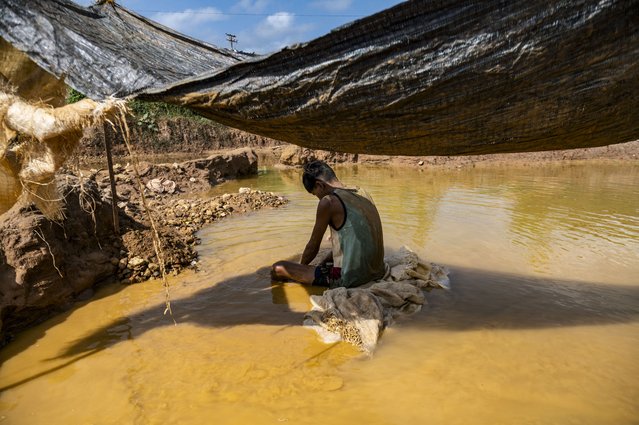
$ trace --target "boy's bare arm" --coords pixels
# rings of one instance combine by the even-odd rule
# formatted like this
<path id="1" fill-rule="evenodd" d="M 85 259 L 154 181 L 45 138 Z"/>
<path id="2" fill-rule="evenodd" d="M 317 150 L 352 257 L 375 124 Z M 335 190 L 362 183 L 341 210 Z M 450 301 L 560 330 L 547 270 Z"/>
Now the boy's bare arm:
<path id="1" fill-rule="evenodd" d="M 327 197 L 321 199 L 318 206 L 315 223 L 311 236 L 303 252 L 300 262 L 303 264 L 307 265 L 314 259 L 318 252 L 324 234 L 330 221 L 331 215 L 331 203 L 329 198 Z"/>

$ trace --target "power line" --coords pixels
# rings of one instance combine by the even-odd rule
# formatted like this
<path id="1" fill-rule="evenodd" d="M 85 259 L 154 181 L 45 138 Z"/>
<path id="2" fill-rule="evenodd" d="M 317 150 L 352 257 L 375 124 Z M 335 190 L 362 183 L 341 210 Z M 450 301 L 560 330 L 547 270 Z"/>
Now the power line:
<path id="1" fill-rule="evenodd" d="M 217 12 L 205 12 L 193 10 L 189 11 L 169 11 L 147 10 L 136 10 L 137 12 L 144 13 L 169 14 L 181 14 L 204 15 L 240 16 L 269 16 L 276 15 L 278 12 L 274 13 L 239 13 Z M 285 13 L 292 16 L 303 17 L 318 17 L 341 18 L 356 18 L 363 17 L 363 15 L 347 14 L 301 14 L 285 12 L 279 12 L 280 13 Z"/>

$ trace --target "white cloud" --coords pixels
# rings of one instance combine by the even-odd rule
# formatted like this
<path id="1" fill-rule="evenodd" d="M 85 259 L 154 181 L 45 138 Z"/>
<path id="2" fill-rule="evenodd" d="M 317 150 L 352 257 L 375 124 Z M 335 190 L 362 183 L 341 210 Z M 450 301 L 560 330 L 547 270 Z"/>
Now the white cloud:
<path id="1" fill-rule="evenodd" d="M 157 12 L 151 15 L 150 18 L 164 25 L 181 32 L 187 32 L 191 33 L 196 32 L 197 28 L 211 23 L 220 21 L 226 18 L 221 12 L 221 11 L 213 7 L 205 7 L 207 8 L 195 9 L 189 9 L 179 12 L 175 12 L 163 13 Z"/>
<path id="2" fill-rule="evenodd" d="M 308 33 L 314 29 L 312 24 L 299 24 L 294 14 L 287 12 L 278 12 L 267 17 L 252 29 L 248 29 L 237 34 L 240 42 L 239 48 L 245 51 L 261 53 L 270 53 L 299 42 L 308 39 Z"/>
<path id="3" fill-rule="evenodd" d="M 293 28 L 295 17 L 293 14 L 286 12 L 277 12 L 277 13 L 270 15 L 256 27 L 256 35 L 267 38 L 280 35 L 289 31 Z"/>
<path id="4" fill-rule="evenodd" d="M 317 8 L 326 10 L 331 11 L 343 11 L 347 9 L 352 5 L 353 1 L 351 0 L 319 0 L 311 3 L 312 6 Z"/>
<path id="5" fill-rule="evenodd" d="M 230 46 L 224 34 L 228 32 L 236 34 L 238 43 L 233 47 L 239 50 L 261 54 L 271 53 L 280 49 L 309 39 L 309 34 L 315 30 L 315 23 L 299 22 L 300 18 L 296 17 L 293 13 L 285 11 L 274 13 L 262 18 L 256 23 L 248 24 L 249 20 L 221 14 L 220 10 L 212 7 L 200 9 L 187 9 L 179 13 L 154 13 L 148 17 L 178 31 L 221 47 L 229 48 Z M 268 0 L 237 0 L 235 7 L 241 7 L 254 8 L 265 7 Z M 260 13 L 255 11 L 251 12 L 246 13 Z M 222 20 L 225 24 L 219 24 Z M 239 22 L 247 23 L 243 25 Z"/>
<path id="6" fill-rule="evenodd" d="M 234 5 L 232 9 L 234 11 L 242 11 L 250 13 L 259 13 L 263 12 L 268 4 L 269 4 L 269 0 L 239 0 L 239 2 Z"/>

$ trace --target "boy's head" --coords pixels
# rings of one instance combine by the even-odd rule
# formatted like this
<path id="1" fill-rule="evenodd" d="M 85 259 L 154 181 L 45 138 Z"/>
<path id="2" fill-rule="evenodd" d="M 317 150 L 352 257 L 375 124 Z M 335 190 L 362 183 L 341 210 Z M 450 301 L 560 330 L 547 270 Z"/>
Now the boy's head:
<path id="1" fill-rule="evenodd" d="M 331 167 L 323 161 L 317 160 L 305 164 L 302 179 L 303 184 L 306 190 L 311 194 L 317 181 L 320 181 L 324 183 L 329 183 L 337 179 L 335 173 Z"/>

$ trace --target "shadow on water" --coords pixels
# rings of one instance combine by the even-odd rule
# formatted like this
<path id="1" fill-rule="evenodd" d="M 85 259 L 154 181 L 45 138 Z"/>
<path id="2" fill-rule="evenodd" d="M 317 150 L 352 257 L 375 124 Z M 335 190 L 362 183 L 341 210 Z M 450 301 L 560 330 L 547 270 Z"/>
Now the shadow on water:
<path id="1" fill-rule="evenodd" d="M 447 292 L 434 290 L 427 294 L 428 305 L 419 319 L 411 321 L 406 325 L 432 329 L 442 329 L 454 331 L 491 328 L 498 329 L 527 329 L 580 326 L 606 325 L 635 322 L 639 321 L 639 285 L 621 285 L 553 279 L 531 276 L 524 276 L 471 269 L 455 268 L 451 276 L 453 291 Z"/>
<path id="2" fill-rule="evenodd" d="M 417 315 L 403 323 L 401 327 L 416 327 L 423 330 L 434 329 L 457 331 L 492 328 L 497 329 L 526 329 L 630 323 L 639 321 L 639 286 L 603 284 L 531 277 L 469 269 L 455 268 L 451 276 L 453 288 L 450 292 L 435 290 L 427 294 L 428 306 Z M 249 324 L 258 324 L 282 327 L 301 326 L 303 313 L 292 311 L 291 304 L 321 290 L 317 288 L 300 287 L 301 292 L 292 300 L 282 284 L 270 281 L 270 268 L 264 267 L 253 273 L 234 277 L 196 292 L 190 296 L 172 301 L 175 319 L 179 325 L 185 323 L 206 327 L 230 327 Z M 155 328 L 174 325 L 170 317 L 161 315 L 165 304 L 157 304 L 142 311 L 116 320 L 75 341 L 52 360 L 70 359 L 62 364 L 1 388 L 0 392 L 23 384 L 53 372 L 124 341 L 134 339 Z"/>
<path id="3" fill-rule="evenodd" d="M 457 268 L 452 275 L 453 290 L 449 292 L 434 290 L 427 295 L 429 306 L 409 323 L 413 326 L 434 327 L 452 330 L 483 328 L 523 329 L 589 325 L 604 325 L 639 321 L 639 286 L 630 286 L 559 280 Z M 214 286 L 203 289 L 186 298 L 173 301 L 174 318 L 178 324 L 189 323 L 209 327 L 229 327 L 248 324 L 259 324 L 286 327 L 302 324 L 303 313 L 293 311 L 281 284 L 270 282 L 269 267 L 264 267 L 254 273 L 230 278 Z M 78 340 L 64 350 L 58 358 L 67 357 L 105 348 L 128 339 L 134 339 L 150 329 L 172 325 L 171 318 L 159 315 L 165 305 L 159 304 L 127 317 L 117 320 Z M 306 297 L 320 288 L 303 287 Z"/>
<path id="4" fill-rule="evenodd" d="M 73 313 L 77 309 L 85 305 L 113 295 L 126 288 L 127 285 L 115 283 L 111 280 L 106 280 L 87 290 L 77 299 L 69 304 L 65 304 L 56 309 L 52 310 L 53 317 L 43 319 L 32 323 L 33 327 L 19 334 L 17 338 L 12 333 L 10 341 L 6 346 L 2 347 L 3 354 L 9 353 L 0 357 L 0 366 L 2 366 L 3 361 L 14 356 L 27 349 L 38 342 L 46 333 L 48 328 L 52 328 L 66 321 Z M 10 328 L 8 332 L 13 332 Z"/>
<path id="5" fill-rule="evenodd" d="M 270 276 L 270 267 L 263 267 L 253 273 L 236 276 L 196 292 L 188 297 L 172 300 L 173 317 L 178 325 L 187 323 L 210 327 L 231 327 L 239 325 L 257 324 L 284 327 L 300 325 L 304 314 L 290 309 L 290 302 L 281 283 L 272 282 Z M 173 322 L 168 314 L 163 317 L 164 304 L 158 304 L 126 317 L 118 319 L 71 344 L 57 358 L 73 356 L 89 351 L 102 349 L 128 339 L 134 339 L 149 330 L 164 326 L 173 326 Z M 302 287 L 307 298 L 312 293 L 317 293 L 317 288 Z"/>

